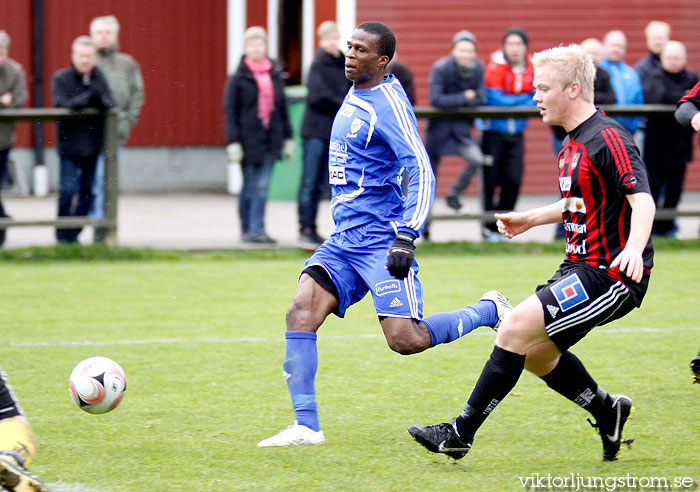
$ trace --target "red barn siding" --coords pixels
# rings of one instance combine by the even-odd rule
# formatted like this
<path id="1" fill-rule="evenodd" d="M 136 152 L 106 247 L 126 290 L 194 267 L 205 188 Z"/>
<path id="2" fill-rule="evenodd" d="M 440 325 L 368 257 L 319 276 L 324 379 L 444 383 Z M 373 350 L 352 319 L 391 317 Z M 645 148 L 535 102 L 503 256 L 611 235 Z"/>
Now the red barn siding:
<path id="1" fill-rule="evenodd" d="M 357 0 L 357 23 L 377 19 L 390 25 L 397 35 L 399 57 L 413 69 L 417 91 L 418 105 L 428 105 L 428 78 L 431 64 L 450 52 L 452 35 L 463 28 L 472 31 L 478 39 L 478 55 L 485 61 L 491 52 L 500 48 L 502 33 L 515 24 L 524 28 L 529 32 L 531 52 L 562 44 L 579 42 L 588 37 L 601 37 L 609 30 L 621 28 L 628 37 L 627 63 L 633 64 L 647 54 L 643 30 L 649 20 L 664 20 L 672 26 L 672 38 L 684 42 L 689 50 L 688 68 L 700 72 L 700 39 L 697 35 L 697 26 L 700 19 L 700 4 L 690 0 L 673 0 L 662 2 L 647 0 L 610 2 L 606 0 L 593 0 L 582 3 L 544 3 L 531 0 L 506 0 L 495 3 L 470 1 L 436 0 L 425 2 L 421 0 Z M 553 178 L 554 159 L 549 139 L 551 131 L 542 122 L 532 118 L 526 134 L 526 169 L 523 191 L 527 193 L 545 193 L 556 192 L 556 182 Z M 441 164 L 438 180 L 438 194 L 444 194 L 463 164 L 458 158 L 445 158 Z M 688 169 L 686 190 L 700 190 L 700 160 L 699 155 Z M 474 193 L 477 187 L 474 182 L 469 191 Z"/>
<path id="2" fill-rule="evenodd" d="M 121 48 L 140 62 L 146 85 L 146 101 L 141 118 L 130 139 L 130 145 L 176 146 L 181 145 L 220 145 L 224 143 L 221 107 L 226 70 L 226 0 L 195 2 L 187 0 L 102 0 L 90 2 L 83 0 L 44 0 L 45 102 L 50 103 L 50 83 L 53 72 L 69 63 L 70 44 L 76 36 L 88 33 L 90 19 L 100 15 L 115 14 L 122 24 Z M 589 36 L 599 37 L 612 28 L 622 28 L 629 35 L 628 61 L 633 63 L 645 55 L 644 26 L 651 19 L 665 20 L 673 26 L 673 38 L 685 42 L 688 48 L 690 69 L 700 70 L 700 38 L 695 34 L 700 17 L 700 6 L 690 0 L 671 0 L 663 2 L 648 0 L 622 0 L 618 2 L 592 0 L 583 4 L 543 3 L 530 0 L 507 0 L 492 4 L 482 2 L 447 0 L 357 0 L 357 21 L 380 20 L 390 25 L 399 37 L 399 57 L 414 70 L 419 105 L 428 105 L 427 80 L 432 63 L 449 52 L 452 35 L 460 29 L 470 29 L 479 39 L 479 55 L 483 59 L 500 47 L 502 33 L 510 26 L 519 25 L 529 30 L 532 51 L 564 43 L 577 42 Z M 525 192 L 555 192 L 556 184 L 552 178 L 554 161 L 549 142 L 549 129 L 536 119 L 531 119 L 526 136 L 526 159 Z M 12 36 L 11 56 L 21 62 L 31 78 L 32 4 L 31 0 L 0 0 L 0 8 L 8 14 L 0 26 Z M 437 191 L 443 193 L 459 171 L 461 163 L 457 158 L 447 158 L 442 162 Z M 247 25 L 267 25 L 267 3 L 263 1 L 247 1 Z M 336 0 L 316 0 L 316 24 L 335 16 Z M 700 191 L 700 158 L 689 168 L 686 189 Z M 30 145 L 29 124 L 20 124 L 18 146 Z M 46 134 L 50 141 L 54 136 L 50 127 Z"/>
<path id="3" fill-rule="evenodd" d="M 32 4 L 28 0 L 16 2 L 9 0 L 0 0 L 0 8 L 2 12 L 10 12 L 9 19 L 3 15 L 3 20 L 0 24 L 0 29 L 4 29 L 11 38 L 11 42 L 9 50 L 9 57 L 17 61 L 23 65 L 27 79 L 27 83 L 29 91 L 29 98 L 24 107 L 29 107 L 33 105 L 31 89 L 32 57 L 31 47 L 32 39 L 32 24 L 26 20 L 31 20 Z M 19 123 L 16 128 L 17 144 L 29 141 L 30 127 L 29 123 Z"/>
<path id="4" fill-rule="evenodd" d="M 192 2 L 188 0 L 152 0 L 148 2 L 109 0 L 86 2 L 82 0 L 44 1 L 44 58 L 45 104 L 51 105 L 50 86 L 53 73 L 69 64 L 71 43 L 78 35 L 89 34 L 89 23 L 96 16 L 115 14 L 121 23 L 120 42 L 121 50 L 139 60 L 145 83 L 146 103 L 142 110 L 141 117 L 130 138 L 129 145 L 215 145 L 223 143 L 222 116 L 222 101 L 226 70 L 226 0 L 210 0 L 206 2 Z M 27 47 L 31 41 L 32 3 L 28 0 L 0 2 L 7 5 L 5 11 L 14 11 L 10 21 L 12 28 L 27 32 Z M 31 55 L 27 49 L 19 60 L 29 71 Z M 49 141 L 53 139 L 53 125 L 48 125 L 46 133 Z M 17 144 L 30 145 L 28 138 L 22 138 Z"/>

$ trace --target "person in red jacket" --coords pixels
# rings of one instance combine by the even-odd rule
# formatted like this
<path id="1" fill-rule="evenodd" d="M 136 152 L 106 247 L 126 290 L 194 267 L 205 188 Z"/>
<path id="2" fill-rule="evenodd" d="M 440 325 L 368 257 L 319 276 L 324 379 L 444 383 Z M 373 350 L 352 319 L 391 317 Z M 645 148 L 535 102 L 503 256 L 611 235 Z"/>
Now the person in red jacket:
<path id="1" fill-rule="evenodd" d="M 492 160 L 493 166 L 483 166 L 483 210 L 508 211 L 514 209 L 519 193 L 523 175 L 524 151 L 523 132 L 527 125 L 527 118 L 508 118 L 483 120 L 482 150 L 487 160 Z M 487 99 L 485 104 L 499 106 L 535 105 L 532 99 L 534 70 L 528 54 L 528 34 L 521 28 L 515 27 L 507 30 L 503 38 L 503 48 L 491 55 L 485 73 Z M 502 236 L 498 235 L 495 221 L 484 225 L 483 235 L 485 240 L 500 240 Z M 495 197 L 497 187 L 499 189 L 497 201 Z"/>

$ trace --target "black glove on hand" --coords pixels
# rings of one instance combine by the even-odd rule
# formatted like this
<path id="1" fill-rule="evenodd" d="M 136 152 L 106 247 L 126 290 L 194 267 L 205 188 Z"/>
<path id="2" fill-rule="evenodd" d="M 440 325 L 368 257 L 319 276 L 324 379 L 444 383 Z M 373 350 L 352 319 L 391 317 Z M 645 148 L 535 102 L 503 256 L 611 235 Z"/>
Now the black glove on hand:
<path id="1" fill-rule="evenodd" d="M 415 239 L 410 233 L 398 233 L 394 242 L 387 252 L 388 258 L 386 267 L 391 275 L 398 279 L 402 279 L 408 276 L 409 271 L 414 259 L 414 255 L 415 247 L 413 243 Z"/>

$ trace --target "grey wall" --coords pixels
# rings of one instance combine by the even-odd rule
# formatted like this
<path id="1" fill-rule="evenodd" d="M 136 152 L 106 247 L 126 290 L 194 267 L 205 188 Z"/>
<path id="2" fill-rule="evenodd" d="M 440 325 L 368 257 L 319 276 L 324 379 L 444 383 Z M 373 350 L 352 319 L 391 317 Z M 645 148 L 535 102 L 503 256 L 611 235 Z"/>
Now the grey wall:
<path id="1" fill-rule="evenodd" d="M 226 155 L 224 147 L 125 147 L 119 155 L 119 179 L 121 192 L 215 191 L 226 192 Z M 16 148 L 11 151 L 10 158 L 16 162 L 18 179 L 24 178 L 27 187 L 32 191 L 32 170 L 34 162 L 33 148 Z M 57 189 L 58 170 L 58 156 L 55 148 L 47 148 L 45 152 L 45 160 L 49 173 L 49 185 L 51 192 Z M 21 188 L 16 185 L 15 189 Z"/>

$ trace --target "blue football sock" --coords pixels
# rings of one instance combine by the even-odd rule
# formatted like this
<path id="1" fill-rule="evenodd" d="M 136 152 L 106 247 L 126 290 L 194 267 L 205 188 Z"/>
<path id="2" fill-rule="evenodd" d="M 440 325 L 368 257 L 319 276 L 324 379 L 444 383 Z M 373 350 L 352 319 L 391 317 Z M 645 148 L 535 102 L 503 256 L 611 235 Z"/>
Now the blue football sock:
<path id="1" fill-rule="evenodd" d="M 478 315 L 481 321 L 479 326 L 486 326 L 493 327 L 498 321 L 498 314 L 495 302 L 490 300 L 480 300 L 470 306 Z"/>
<path id="2" fill-rule="evenodd" d="M 438 313 L 432 315 L 422 320 L 427 327 L 429 331 L 431 339 L 431 346 L 451 342 L 467 334 L 479 326 L 494 326 L 498 320 L 495 304 L 491 301 L 479 301 L 458 311 Z"/>
<path id="3" fill-rule="evenodd" d="M 316 333 L 300 331 L 286 331 L 286 359 L 283 364 L 283 370 L 294 408 L 295 418 L 298 424 L 306 426 L 315 431 L 320 431 L 314 381 L 318 365 L 317 348 L 316 343 L 317 337 Z"/>

